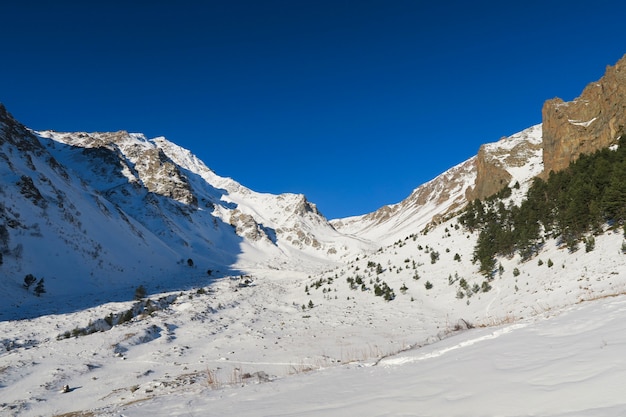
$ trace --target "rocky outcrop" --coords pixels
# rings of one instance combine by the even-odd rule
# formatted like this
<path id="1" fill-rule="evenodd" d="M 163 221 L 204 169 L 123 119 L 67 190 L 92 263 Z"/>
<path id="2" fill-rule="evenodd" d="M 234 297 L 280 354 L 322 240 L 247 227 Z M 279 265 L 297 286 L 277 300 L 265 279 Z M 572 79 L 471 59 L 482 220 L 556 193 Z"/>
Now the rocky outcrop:
<path id="1" fill-rule="evenodd" d="M 498 192 L 515 181 L 522 183 L 533 177 L 542 171 L 542 125 L 536 125 L 509 137 L 503 137 L 498 142 L 485 144 L 481 146 L 476 159 L 476 180 L 474 186 L 467 191 L 466 196 L 467 201 L 486 198 Z"/>
<path id="2" fill-rule="evenodd" d="M 483 199 L 496 193 L 509 184 L 512 178 L 511 174 L 488 152 L 487 145 L 481 145 L 476 160 L 476 173 L 477 173 L 475 186 L 467 191 L 466 195 L 467 201 L 472 201 L 475 199 Z"/>
<path id="3" fill-rule="evenodd" d="M 123 130 L 118 132 L 72 133 L 58 133 L 51 131 L 38 132 L 42 137 L 51 138 L 82 150 L 82 155 L 92 162 L 91 170 L 95 177 L 100 179 L 109 178 L 112 189 L 119 185 L 119 179 L 127 180 L 133 183 L 141 183 L 148 191 L 177 201 L 190 206 L 197 207 L 198 200 L 188 178 L 183 170 L 166 155 L 163 150 L 140 134 L 133 134 Z"/>
<path id="4" fill-rule="evenodd" d="M 181 171 L 163 152 L 161 149 L 155 148 L 143 149 L 141 156 L 136 162 L 135 168 L 139 174 L 144 184 L 149 191 L 181 202 L 188 205 L 197 206 L 198 202 L 186 176 Z"/>
<path id="5" fill-rule="evenodd" d="M 44 148 L 38 140 L 27 128 L 17 121 L 14 118 L 0 102 L 0 145 L 6 142 L 14 146 L 22 153 L 33 153 L 40 156 L 43 152 Z"/>
<path id="6" fill-rule="evenodd" d="M 269 239 L 262 227 L 257 223 L 253 216 L 243 213 L 236 209 L 231 212 L 230 223 L 235 229 L 237 234 L 253 241 L 258 241 L 264 238 Z"/>
<path id="7" fill-rule="evenodd" d="M 583 91 L 581 96 L 570 102 L 564 102 L 561 98 L 556 98 L 546 101 L 542 109 L 543 125 L 543 145 L 544 177 L 552 171 L 556 172 L 565 168 L 582 154 L 587 154 L 614 144 L 623 132 L 626 125 L 626 55 L 613 66 L 608 66 L 604 75 L 599 81 L 589 84 Z"/>

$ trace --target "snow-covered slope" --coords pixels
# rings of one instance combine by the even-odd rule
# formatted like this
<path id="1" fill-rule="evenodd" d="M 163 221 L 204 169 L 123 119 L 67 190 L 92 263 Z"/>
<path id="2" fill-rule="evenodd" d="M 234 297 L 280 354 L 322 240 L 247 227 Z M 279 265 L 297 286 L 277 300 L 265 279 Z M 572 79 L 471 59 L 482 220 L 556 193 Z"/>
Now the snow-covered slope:
<path id="1" fill-rule="evenodd" d="M 621 393 L 603 392 L 602 402 L 591 394 L 572 408 L 544 404 L 544 389 L 534 384 L 540 379 L 563 395 L 593 391 L 597 385 L 623 377 L 619 365 L 599 374 L 594 370 L 607 368 L 621 354 L 622 340 L 614 337 L 624 319 L 624 299 L 611 296 L 626 293 L 625 255 L 620 250 L 625 237 L 610 231 L 597 237 L 594 251 L 570 253 L 555 241 L 547 241 L 538 256 L 525 263 L 518 257 L 500 260 L 503 271 L 487 282 L 469 258 L 476 238 L 450 220 L 433 227 L 428 233 L 410 236 L 373 254 L 356 258 L 344 265 L 312 276 L 291 271 L 256 270 L 249 285 L 236 277 L 218 279 L 210 285 L 151 297 L 151 303 L 107 303 L 87 310 L 0 323 L 4 352 L 0 354 L 0 411 L 7 415 L 34 416 L 81 412 L 98 416 L 202 414 L 210 410 L 220 415 L 343 415 L 386 404 L 395 414 L 462 415 L 467 406 L 479 415 L 490 415 L 491 406 L 501 403 L 500 415 L 526 415 L 520 404 L 477 401 L 489 395 L 509 397 L 514 386 L 538 414 L 557 415 L 589 410 L 603 403 L 611 410 L 621 410 Z M 375 295 L 373 286 L 384 283 L 395 291 L 395 299 L 388 301 Z M 469 382 L 479 368 L 487 381 L 484 390 Z M 444 407 L 416 412 L 415 394 L 430 407 Z M 320 401 L 329 388 L 342 394 Z M 559 312 L 581 304 L 562 320 Z M 366 287 L 351 285 L 360 276 Z M 121 322 L 129 310 L 134 312 L 128 321 Z M 59 392 L 66 383 L 72 392 Z M 468 324 L 479 328 L 465 333 Z M 600 299 L 600 304 L 580 303 Z"/>
<path id="2" fill-rule="evenodd" d="M 22 317 L 27 305 L 40 305 L 43 313 L 57 310 L 42 306 L 47 303 L 23 290 L 23 280 L 29 273 L 39 280 L 44 277 L 47 300 L 76 297 L 77 307 L 93 305 L 94 300 L 123 300 L 132 297 L 133 288 L 143 284 L 151 292 L 190 287 L 218 276 L 238 274 L 253 268 L 294 269 L 315 272 L 339 261 L 344 257 L 373 249 L 372 242 L 338 233 L 303 195 L 289 194 L 276 195 L 256 193 L 227 178 L 219 177 L 188 151 L 162 138 L 149 140 L 142 135 L 124 132 L 104 133 L 84 133 L 32 132 L 20 124 L 2 107 L 0 111 L 0 150 L 2 181 L 0 200 L 2 269 L 6 278 L 1 283 L 0 301 L 11 307 L 0 313 L 3 318 Z"/>
<path id="3" fill-rule="evenodd" d="M 477 177 L 476 156 L 448 170 L 432 180 L 418 187 L 401 203 L 385 206 L 370 214 L 343 219 L 338 219 L 331 222 L 336 229 L 347 234 L 354 235 L 383 244 L 390 244 L 411 233 L 418 233 L 430 224 L 440 222 L 448 215 L 462 208 L 467 201 L 468 191 L 474 187 Z M 484 145 L 485 157 L 491 163 L 507 171 L 512 177 L 509 186 L 519 183 L 520 187 L 516 189 L 517 201 L 527 191 L 531 179 L 543 171 L 541 141 L 541 125 L 536 125 L 509 137 L 505 137 L 497 142 Z"/>
<path id="4" fill-rule="evenodd" d="M 149 140 L 142 135 L 123 132 L 87 134 L 40 132 L 41 136 L 53 139 L 55 143 L 67 144 L 82 150 L 115 150 L 124 164 L 128 166 L 125 186 L 129 184 L 141 184 L 150 197 L 159 196 L 178 202 L 170 214 L 162 205 L 157 208 L 159 212 L 149 215 L 141 212 L 141 203 L 128 197 L 133 194 L 109 191 L 109 195 L 132 216 L 144 224 L 149 224 L 152 220 L 145 217 L 157 217 L 165 213 L 168 217 L 168 224 L 178 226 L 178 230 L 170 230 L 169 238 L 186 237 L 181 243 L 187 247 L 206 250 L 206 246 L 221 247 L 221 236 L 215 236 L 216 224 L 226 224 L 234 227 L 235 234 L 240 243 L 238 248 L 229 247 L 230 255 L 237 255 L 236 267 L 253 265 L 259 262 L 269 266 L 273 263 L 302 262 L 294 259 L 300 253 L 313 264 L 339 258 L 346 253 L 347 248 L 359 250 L 369 247 L 356 239 L 343 236 L 332 228 L 322 214 L 303 195 L 291 194 L 274 195 L 254 192 L 231 179 L 218 176 L 189 151 L 174 144 L 161 137 Z M 93 172 L 87 172 L 80 176 L 90 183 L 94 177 Z M 94 166 L 93 160 L 84 162 L 90 168 Z M 226 258 L 222 265 L 232 266 Z M 97 187 L 100 179 L 96 178 L 93 185 Z M 244 256 L 251 251 L 257 256 Z M 187 225 L 191 225 L 191 230 L 183 230 Z M 218 234 L 228 234 L 229 230 Z"/>

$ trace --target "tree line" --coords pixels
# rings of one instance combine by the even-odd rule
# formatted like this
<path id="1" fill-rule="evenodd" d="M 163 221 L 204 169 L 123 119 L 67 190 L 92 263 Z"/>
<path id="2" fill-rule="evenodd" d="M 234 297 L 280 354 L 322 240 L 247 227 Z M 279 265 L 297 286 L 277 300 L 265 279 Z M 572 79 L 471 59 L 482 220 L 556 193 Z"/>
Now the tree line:
<path id="1" fill-rule="evenodd" d="M 589 155 L 582 155 L 565 170 L 550 173 L 546 180 L 536 177 L 519 207 L 508 200 L 512 190 L 508 187 L 484 201 L 476 200 L 468 204 L 458 221 L 470 231 L 479 230 L 479 236 L 474 252 L 474 261 L 479 262 L 481 272 L 489 276 L 495 272 L 496 256 L 511 256 L 518 252 L 524 260 L 536 254 L 547 238 L 559 238 L 570 251 L 576 251 L 580 242 L 588 236 L 602 233 L 605 223 L 612 227 L 624 224 L 626 217 L 626 146 L 618 146 L 614 149 L 605 148 Z"/>

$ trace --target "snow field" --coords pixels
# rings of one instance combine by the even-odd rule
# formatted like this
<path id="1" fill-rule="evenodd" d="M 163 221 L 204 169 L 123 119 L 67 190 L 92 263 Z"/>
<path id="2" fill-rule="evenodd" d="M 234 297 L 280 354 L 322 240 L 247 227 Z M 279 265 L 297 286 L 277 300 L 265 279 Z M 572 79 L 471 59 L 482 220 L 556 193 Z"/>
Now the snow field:
<path id="1" fill-rule="evenodd" d="M 610 232 L 596 238 L 596 250 L 586 253 L 583 247 L 572 255 L 549 240 L 538 256 L 522 264 L 518 258 L 500 260 L 505 271 L 490 281 L 492 289 L 458 299 L 459 280 L 450 284 L 450 276 L 464 277 L 471 286 L 484 280 L 468 257 L 475 239 L 449 221 L 414 239 L 409 238 L 338 267 L 331 263 L 323 273 L 255 269 L 251 286 L 239 287 L 240 277 L 222 278 L 204 287 L 171 294 L 178 297 L 169 307 L 101 332 L 58 340 L 56 336 L 132 307 L 132 302 L 112 303 L 73 313 L 43 316 L 28 320 L 0 322 L 4 352 L 0 357 L 1 410 L 8 415 L 52 415 L 81 410 L 104 415 L 120 415 L 113 410 L 138 407 L 136 414 L 176 415 L 176 411 L 162 404 L 181 401 L 203 407 L 198 397 L 228 405 L 224 398 L 244 398 L 242 404 L 258 404 L 257 394 L 285 386 L 287 398 L 278 390 L 275 403 L 268 403 L 265 416 L 279 414 L 281 397 L 290 415 L 336 415 L 377 408 L 379 404 L 402 413 L 416 415 L 461 415 L 437 398 L 442 395 L 461 409 L 481 410 L 479 399 L 487 396 L 488 389 L 476 391 L 475 384 L 454 374 L 452 362 L 417 370 L 418 363 L 432 363 L 463 354 L 478 355 L 467 362 L 482 364 L 500 354 L 495 371 L 525 372 L 503 388 L 521 390 L 526 373 L 538 381 L 527 394 L 544 398 L 535 391 L 547 384 L 532 367 L 516 369 L 517 357 L 507 359 L 508 344 L 497 354 L 499 342 L 539 325 L 547 338 L 563 333 L 557 321 L 563 308 L 575 311 L 597 303 L 610 305 L 611 319 L 616 321 L 625 310 L 613 295 L 626 292 L 626 281 L 622 266 L 621 234 Z M 370 290 L 350 289 L 345 277 L 363 274 L 368 285 L 377 275 L 367 266 L 369 262 L 385 265 L 379 277 L 395 290 L 396 298 L 388 303 Z M 421 393 L 400 409 L 387 402 L 407 402 L 394 393 L 393 375 L 410 379 L 411 372 L 421 376 L 409 385 Z M 320 397 L 336 401 L 335 408 L 303 399 L 305 393 L 291 394 L 310 383 L 324 386 L 310 389 Z M 603 319 L 598 315 L 590 322 L 578 321 L 579 336 L 594 329 Z M 409 404 L 431 404 L 451 413 L 417 412 Z M 261 410 L 254 406 L 249 410 L 236 408 L 220 415 L 250 415 Z M 513 351 L 520 357 L 540 354 L 524 344 Z M 510 399 L 501 415 L 507 415 L 521 401 Z M 484 370 L 468 364 L 467 375 L 481 375 Z M 464 321 L 481 328 L 458 333 Z M 346 390 L 342 377 L 361 388 Z M 333 390 L 355 396 L 342 401 Z M 68 394 L 59 393 L 65 383 L 74 389 Z M 481 346 L 493 346 L 493 354 L 482 353 Z M 576 371 L 584 386 L 585 367 Z M 490 387 L 495 393 L 502 383 L 496 380 Z M 327 281 L 316 290 L 312 284 L 321 279 Z M 439 259 L 431 264 L 432 251 L 439 252 Z M 373 386 L 386 388 L 373 396 Z M 427 280 L 434 285 L 429 291 L 424 287 Z M 408 288 L 404 294 L 399 290 L 403 282 Z M 463 254 L 460 261 L 453 260 L 456 253 Z M 536 408 L 555 413 L 556 408 Z M 164 408 L 160 414 L 149 407 Z M 593 304 L 580 302 L 600 298 Z M 556 368 L 555 374 L 570 371 Z M 513 396 L 507 391 L 497 397 Z M 513 268 L 521 272 L 515 278 Z"/>
<path id="2" fill-rule="evenodd" d="M 626 375 L 626 360 L 622 354 L 626 343 L 626 299 L 621 296 L 576 305 L 556 316 L 537 316 L 522 323 L 467 331 L 422 348 L 405 352 L 393 358 L 383 360 L 376 366 L 360 366 L 348 365 L 282 379 L 267 384 L 249 385 L 239 389 L 183 393 L 121 408 L 118 412 L 127 417 L 146 415 L 194 415 L 208 413 L 219 415 L 258 416 L 292 415 L 305 416 L 343 416 L 347 415 L 394 416 L 480 416 L 484 415 L 513 416 L 621 416 L 626 410 L 626 403 L 622 394 L 622 383 Z"/>

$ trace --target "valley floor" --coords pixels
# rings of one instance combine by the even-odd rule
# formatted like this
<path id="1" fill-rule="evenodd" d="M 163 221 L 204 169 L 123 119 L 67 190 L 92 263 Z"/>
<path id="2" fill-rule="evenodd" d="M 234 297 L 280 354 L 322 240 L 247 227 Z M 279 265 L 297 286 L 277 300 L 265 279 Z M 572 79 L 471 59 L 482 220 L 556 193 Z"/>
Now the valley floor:
<path id="1" fill-rule="evenodd" d="M 28 320 L 0 322 L 1 345 L 4 351 L 0 356 L 0 408 L 3 415 L 37 416 L 42 415 L 60 415 L 74 410 L 106 409 L 113 406 L 203 388 L 223 388 L 278 379 L 291 375 L 348 363 L 369 362 L 389 353 L 405 349 L 417 340 L 423 341 L 438 330 L 434 321 L 414 319 L 409 311 L 394 311 L 394 306 L 372 297 L 370 311 L 364 312 L 347 301 L 323 308 L 302 309 L 306 277 L 295 273 L 272 271 L 249 286 L 240 288 L 238 277 L 221 279 L 205 288 L 161 295 L 163 299 L 175 299 L 172 303 L 149 315 L 141 315 L 105 331 L 88 334 L 84 330 L 108 317 L 130 309 L 134 302 L 111 303 L 76 313 L 44 316 Z M 71 393 L 60 393 L 64 385 L 70 385 Z M 155 306 L 159 299 L 152 297 Z"/>
<path id="2" fill-rule="evenodd" d="M 355 364 L 282 379 L 271 383 L 249 385 L 240 389 L 211 391 L 207 389 L 182 393 L 124 407 L 111 414 L 131 417 L 146 415 L 193 415 L 272 416 L 280 415 L 301 416 L 345 416 L 349 415 L 388 416 L 529 416 L 622 416 L 626 411 L 626 400 L 623 395 L 623 382 L 626 378 L 626 298 L 622 296 L 577 305 L 554 317 L 542 316 L 502 326 L 469 330 L 422 348 L 408 351 L 383 360 L 375 366 Z"/>
<path id="3" fill-rule="evenodd" d="M 626 411 L 621 385 L 626 377 L 626 296 L 616 296 L 578 304 L 558 313 L 547 313 L 512 323 L 457 332 L 442 340 L 375 361 L 367 358 L 370 352 L 358 352 L 364 356 L 341 364 L 316 362 L 320 370 L 308 372 L 312 344 L 290 344 L 288 354 L 279 346 L 246 358 L 231 350 L 231 357 L 214 358 L 218 346 L 200 343 L 202 323 L 196 323 L 197 335 L 180 333 L 174 321 L 150 334 L 132 334 L 133 328 L 125 327 L 126 334 L 112 335 L 112 331 L 58 342 L 49 340 L 32 347 L 15 348 L 2 356 L 2 415 L 52 416 L 187 416 L 191 415 L 254 416 L 298 415 L 303 416 L 389 415 L 436 416 L 498 415 L 503 416 L 622 416 Z M 171 308 L 193 310 L 191 304 L 179 303 Z M 71 392 L 60 393 L 63 384 L 70 385 Z M 268 341 L 283 340 L 277 334 Z M 235 362 L 238 372 L 228 366 Z M 222 342 L 234 339 L 223 335 Z M 125 342 L 111 343 L 121 337 Z M 374 328 L 370 338 L 378 336 Z"/>
<path id="4" fill-rule="evenodd" d="M 482 280 L 469 260 L 453 261 L 455 250 L 467 254 L 472 243 L 461 230 L 429 232 L 427 244 L 442 255 L 436 263 L 411 239 L 319 274 L 273 270 L 250 270 L 252 282 L 242 285 L 240 277 L 224 277 L 204 287 L 150 296 L 150 303 L 124 302 L 110 303 L 72 313 L 45 315 L 31 319 L 0 322 L 0 414 L 10 416 L 164 416 L 185 415 L 255 416 L 404 415 L 435 416 L 497 415 L 588 416 L 624 415 L 626 404 L 620 389 L 626 375 L 626 361 L 623 357 L 626 338 L 626 280 L 620 248 L 624 236 L 612 232 L 598 237 L 595 251 L 570 253 L 549 241 L 537 257 L 523 264 L 516 258 L 501 260 L 505 272 L 491 281 L 492 290 L 459 297 L 459 283 L 450 279 L 459 273 L 474 285 Z M 393 302 L 374 295 L 372 289 L 350 288 L 347 278 L 361 274 L 373 283 L 376 276 L 366 265 L 385 261 L 384 272 L 379 275 L 397 291 Z M 109 328 L 102 324 L 134 308 L 138 311 L 122 323 Z M 418 270 L 422 278 L 410 278 Z M 475 329 L 464 330 L 468 322 Z M 403 282 L 409 289 L 398 290 Z M 66 384 L 70 392 L 61 393 Z"/>

